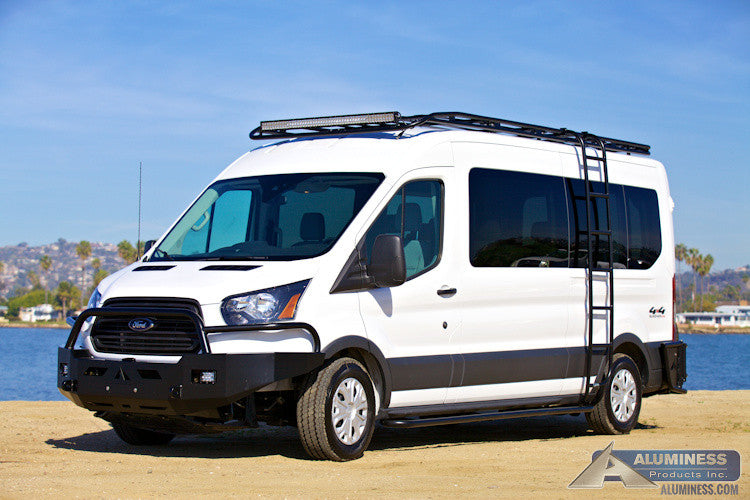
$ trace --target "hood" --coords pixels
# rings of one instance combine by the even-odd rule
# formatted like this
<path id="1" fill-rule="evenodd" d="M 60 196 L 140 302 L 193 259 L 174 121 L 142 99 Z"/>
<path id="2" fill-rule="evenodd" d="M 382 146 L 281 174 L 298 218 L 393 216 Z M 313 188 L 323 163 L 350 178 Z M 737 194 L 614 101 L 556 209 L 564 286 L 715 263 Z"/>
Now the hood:
<path id="1" fill-rule="evenodd" d="M 317 273 L 319 266 L 319 258 L 294 261 L 242 261 L 176 261 L 138 262 L 123 269 L 102 282 L 99 286 L 103 301 L 119 297 L 164 297 L 187 298 L 197 300 L 202 306 L 221 303 L 223 299 L 229 296 L 291 283 L 311 278 Z"/>

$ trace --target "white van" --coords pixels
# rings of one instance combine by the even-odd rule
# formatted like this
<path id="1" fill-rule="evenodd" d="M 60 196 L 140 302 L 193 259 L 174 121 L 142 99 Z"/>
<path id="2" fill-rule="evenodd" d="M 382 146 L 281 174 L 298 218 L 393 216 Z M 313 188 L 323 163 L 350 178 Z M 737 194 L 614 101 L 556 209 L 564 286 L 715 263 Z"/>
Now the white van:
<path id="1" fill-rule="evenodd" d="M 314 458 L 344 460 L 361 457 L 376 426 L 412 427 L 549 414 L 585 413 L 594 431 L 611 434 L 628 433 L 637 422 L 642 397 L 659 392 L 684 392 L 685 348 L 674 328 L 674 245 L 671 201 L 664 165 L 649 158 L 649 146 L 582 133 L 461 113 L 439 113 L 405 117 L 395 112 L 264 122 L 250 134 L 253 139 L 283 139 L 244 154 L 218 176 L 139 261 L 102 281 L 59 352 L 58 387 L 66 397 L 111 423 L 122 440 L 135 445 L 165 444 L 177 435 L 268 425 L 297 425 L 305 450 Z"/>

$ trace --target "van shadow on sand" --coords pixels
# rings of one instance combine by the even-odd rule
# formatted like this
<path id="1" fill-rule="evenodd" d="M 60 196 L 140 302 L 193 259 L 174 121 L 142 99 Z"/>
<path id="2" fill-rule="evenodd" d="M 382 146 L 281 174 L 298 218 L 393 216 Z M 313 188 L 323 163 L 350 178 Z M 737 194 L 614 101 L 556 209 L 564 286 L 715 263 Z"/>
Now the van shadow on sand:
<path id="1" fill-rule="evenodd" d="M 67 438 L 46 440 L 46 444 L 57 448 L 91 452 L 131 454 L 165 457 L 239 458 L 279 455 L 294 459 L 307 459 L 295 428 L 262 426 L 258 428 L 210 435 L 178 436 L 167 446 L 133 446 L 122 442 L 112 430 L 89 433 Z M 490 422 L 451 425 L 416 429 L 396 429 L 377 427 L 368 450 L 375 451 L 401 451 L 458 446 L 471 443 L 514 442 L 540 439 L 545 440 L 573 438 L 592 434 L 583 416 L 552 416 Z M 637 429 L 651 429 L 656 426 L 638 424 Z"/>

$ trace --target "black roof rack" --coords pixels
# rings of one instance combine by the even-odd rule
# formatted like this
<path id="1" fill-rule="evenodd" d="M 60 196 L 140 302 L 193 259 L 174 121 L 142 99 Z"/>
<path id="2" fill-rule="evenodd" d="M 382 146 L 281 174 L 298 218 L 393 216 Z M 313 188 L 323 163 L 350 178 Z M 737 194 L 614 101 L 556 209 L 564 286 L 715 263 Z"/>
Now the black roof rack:
<path id="1" fill-rule="evenodd" d="M 391 131 L 402 131 L 419 126 L 433 126 L 500 133 L 579 146 L 583 144 L 612 151 L 650 155 L 650 145 L 597 136 L 586 132 L 577 132 L 564 128 L 556 128 L 458 112 L 438 112 L 425 115 L 402 116 L 398 111 L 368 114 L 347 115 L 272 121 L 264 121 L 250 133 L 250 138 L 256 140 L 342 135 Z"/>

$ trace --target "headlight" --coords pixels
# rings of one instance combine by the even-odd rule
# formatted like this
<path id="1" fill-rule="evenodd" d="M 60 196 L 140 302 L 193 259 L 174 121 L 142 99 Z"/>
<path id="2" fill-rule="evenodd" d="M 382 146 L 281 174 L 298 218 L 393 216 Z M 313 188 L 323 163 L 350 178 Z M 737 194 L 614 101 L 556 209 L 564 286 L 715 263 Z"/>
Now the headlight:
<path id="1" fill-rule="evenodd" d="M 267 323 L 284 320 L 290 320 L 294 318 L 299 300 L 310 280 L 306 280 L 295 283 L 234 296 L 228 297 L 222 303 L 221 310 L 224 321 L 229 325 L 241 325 Z"/>
<path id="2" fill-rule="evenodd" d="M 92 294 L 89 300 L 87 305 L 87 309 L 95 308 L 99 307 L 101 298 L 101 294 L 98 289 L 97 287 Z"/>

